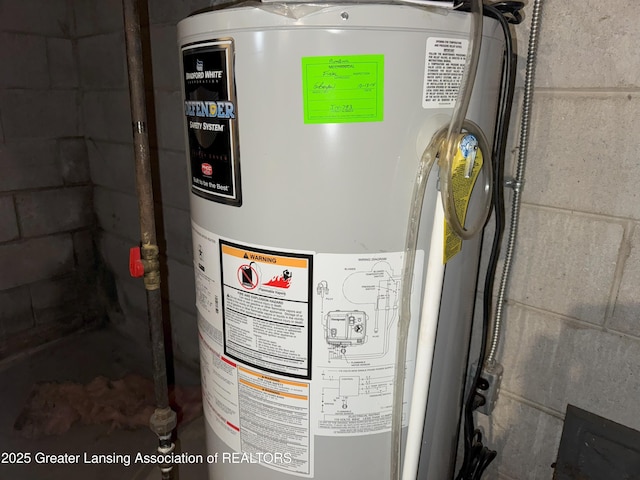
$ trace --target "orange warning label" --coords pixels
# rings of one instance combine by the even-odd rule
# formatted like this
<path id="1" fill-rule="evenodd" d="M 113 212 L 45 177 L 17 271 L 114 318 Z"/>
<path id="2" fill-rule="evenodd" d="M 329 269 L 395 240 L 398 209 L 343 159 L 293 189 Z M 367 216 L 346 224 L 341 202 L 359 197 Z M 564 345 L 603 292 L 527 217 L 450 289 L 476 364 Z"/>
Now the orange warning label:
<path id="1" fill-rule="evenodd" d="M 227 245 L 222 245 L 222 252 L 225 254 L 244 259 L 249 261 L 274 265 L 301 268 L 308 268 L 308 260 L 305 258 L 294 258 L 286 256 L 282 256 L 270 255 L 249 250 L 237 248 Z"/>

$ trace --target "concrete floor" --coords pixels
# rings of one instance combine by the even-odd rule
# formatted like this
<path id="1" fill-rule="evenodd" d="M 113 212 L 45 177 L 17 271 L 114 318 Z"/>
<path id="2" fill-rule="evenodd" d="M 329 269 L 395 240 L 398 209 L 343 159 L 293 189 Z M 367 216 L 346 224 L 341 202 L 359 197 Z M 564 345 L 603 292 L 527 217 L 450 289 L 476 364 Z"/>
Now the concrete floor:
<path id="1" fill-rule="evenodd" d="M 0 479 L 25 480 L 62 480 L 77 479 L 108 480 L 152 480 L 162 478 L 156 466 L 135 464 L 127 466 L 122 463 L 110 464 L 103 463 L 97 464 L 84 463 L 84 454 L 119 454 L 135 456 L 138 452 L 152 455 L 158 445 L 154 434 L 146 428 L 110 431 L 108 426 L 87 426 L 76 424 L 65 434 L 37 439 L 27 439 L 14 432 L 13 424 L 25 404 L 32 387 L 36 382 L 59 381 L 88 382 L 100 374 L 116 380 L 128 373 L 138 373 L 150 377 L 150 354 L 147 348 L 141 347 L 114 330 L 106 329 L 71 336 L 17 357 L 0 362 L 0 472 Z M 188 424 L 179 426 L 177 450 L 191 454 L 204 454 L 204 418 L 200 416 Z M 35 463 L 35 455 L 39 452 L 50 454 L 80 454 L 80 464 Z M 196 480 L 206 478 L 206 464 L 196 464 L 179 467 L 175 480 Z M 176 376 L 183 385 L 199 385 L 199 373 L 176 366 Z M 31 462 L 27 464 L 10 464 L 13 460 L 9 453 L 31 453 Z"/>

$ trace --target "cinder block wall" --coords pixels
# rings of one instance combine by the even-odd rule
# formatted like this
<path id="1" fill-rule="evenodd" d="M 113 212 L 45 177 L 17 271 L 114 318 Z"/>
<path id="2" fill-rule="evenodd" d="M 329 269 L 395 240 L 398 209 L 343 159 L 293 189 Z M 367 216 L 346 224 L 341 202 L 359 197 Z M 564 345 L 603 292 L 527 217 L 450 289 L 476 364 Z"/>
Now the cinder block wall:
<path id="1" fill-rule="evenodd" d="M 638 142 L 640 109 L 638 74 L 640 32 L 634 0 L 584 1 L 545 0 L 530 149 L 520 234 L 506 312 L 507 326 L 498 359 L 506 366 L 502 394 L 493 417 L 483 419 L 489 443 L 501 452 L 487 477 L 514 480 L 551 478 L 567 402 L 640 430 L 637 400 L 640 390 L 640 227 Z M 0 82 L 0 336 L 44 327 L 66 308 L 59 301 L 75 302 L 83 265 L 92 264 L 91 215 L 77 205 L 93 205 L 100 229 L 99 249 L 115 279 L 121 312 L 110 317 L 126 332 L 146 341 L 145 300 L 142 282 L 128 278 L 127 249 L 139 242 L 121 5 L 120 0 L 32 0 L 28 2 L 0 0 L 1 65 Z M 174 353 L 184 361 L 198 362 L 190 231 L 175 26 L 178 20 L 209 2 L 149 0 L 149 12 L 153 85 L 148 86 L 156 107 L 149 114 L 157 129 L 154 145 L 159 228 L 168 277 L 165 309 L 170 315 Z M 518 28 L 520 57 L 525 56 L 529 18 Z M 87 155 L 94 188 L 90 191 L 85 159 Z"/>
<path id="2" fill-rule="evenodd" d="M 500 451 L 488 478 L 511 479 L 550 479 L 560 439 L 566 405 L 570 403 L 640 431 L 640 212 L 638 139 L 640 132 L 640 55 L 637 47 L 640 43 L 639 6 L 634 0 L 584 1 L 544 0 L 531 130 L 530 151 L 523 197 L 521 228 L 508 296 L 505 334 L 499 357 L 505 369 L 502 393 L 493 417 L 483 419 L 490 444 Z M 518 28 L 520 58 L 524 66 L 530 17 L 530 5 L 525 23 Z"/>
<path id="3" fill-rule="evenodd" d="M 95 262 L 92 235 L 94 221 L 87 153 L 83 137 L 75 43 L 73 9 L 67 0 L 0 1 L 0 357 L 29 346 L 39 344 L 99 319 L 94 308 Z"/>
<path id="4" fill-rule="evenodd" d="M 147 341 L 146 300 L 142 280 L 130 278 L 128 270 L 129 247 L 139 245 L 140 235 L 134 169 L 127 72 L 121 0 L 94 2 L 76 0 L 74 4 L 77 25 L 79 76 L 83 94 L 82 109 L 85 121 L 85 132 L 92 180 L 95 186 L 93 200 L 100 229 L 99 250 L 114 278 L 121 312 L 112 312 L 111 320 L 128 334 L 143 341 Z M 151 74 L 147 78 L 147 92 L 151 101 L 148 111 L 151 135 L 157 226 L 161 251 L 165 254 L 161 260 L 167 281 L 163 284 L 164 312 L 173 330 L 167 331 L 175 358 L 195 366 L 199 360 L 195 308 L 195 289 L 192 265 L 192 252 L 186 164 L 184 145 L 176 26 L 177 22 L 197 9 L 208 6 L 208 1 L 181 1 L 149 0 L 148 11 L 141 11 L 141 21 L 149 24 L 143 29 L 144 43 L 152 47 L 145 53 L 151 61 Z"/>

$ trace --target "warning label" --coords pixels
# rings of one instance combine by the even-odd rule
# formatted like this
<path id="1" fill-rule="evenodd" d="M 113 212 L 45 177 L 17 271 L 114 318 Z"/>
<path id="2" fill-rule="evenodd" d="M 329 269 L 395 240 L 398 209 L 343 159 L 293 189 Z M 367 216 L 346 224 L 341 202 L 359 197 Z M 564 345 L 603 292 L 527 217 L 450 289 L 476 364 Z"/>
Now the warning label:
<path id="1" fill-rule="evenodd" d="M 291 460 L 289 464 L 281 466 L 281 469 L 301 474 L 310 474 L 310 428 L 309 383 L 288 381 L 264 375 L 246 368 L 238 367 L 238 384 L 240 412 L 242 420 L 242 451 L 258 453 L 267 451 L 288 452 Z"/>
<path id="2" fill-rule="evenodd" d="M 265 250 L 220 240 L 220 253 L 224 350 L 227 356 L 267 371 L 298 378 L 310 378 L 311 352 L 311 301 L 312 255 Z"/>
<path id="3" fill-rule="evenodd" d="M 460 222 L 464 225 L 471 196 L 475 184 L 483 164 L 483 156 L 481 151 L 473 146 L 474 150 L 472 153 L 458 149 L 453 160 L 451 183 L 453 189 L 455 209 Z M 443 263 L 447 263 L 450 259 L 461 251 L 462 247 L 462 239 L 459 238 L 445 221 Z M 477 142 L 472 135 L 461 136 L 463 147 L 470 137 L 477 146 Z"/>
<path id="4" fill-rule="evenodd" d="M 312 439 L 310 432 L 310 384 L 263 374 L 234 362 L 218 352 L 200 334 L 204 413 L 209 424 L 220 438 L 235 451 L 260 455 L 267 453 L 287 456 L 285 462 L 263 463 L 266 467 L 301 476 L 310 476 L 313 467 L 311 451 Z"/>
<path id="5" fill-rule="evenodd" d="M 422 103 L 423 108 L 451 108 L 455 105 L 465 68 L 469 41 L 465 39 L 459 39 L 431 37 L 427 39 L 426 49 L 425 68 Z"/>

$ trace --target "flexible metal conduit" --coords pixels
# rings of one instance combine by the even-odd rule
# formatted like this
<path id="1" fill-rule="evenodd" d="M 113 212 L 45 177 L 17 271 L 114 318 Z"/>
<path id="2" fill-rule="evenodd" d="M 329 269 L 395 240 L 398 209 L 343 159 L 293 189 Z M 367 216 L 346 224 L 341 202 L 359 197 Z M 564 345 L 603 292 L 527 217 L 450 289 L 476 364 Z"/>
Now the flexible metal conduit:
<path id="1" fill-rule="evenodd" d="M 496 364 L 496 353 L 501 336 L 503 311 L 506 289 L 509 278 L 519 223 L 519 216 L 522 188 L 524 184 L 524 176 L 528 151 L 529 133 L 531 109 L 539 33 L 542 0 L 534 0 L 528 49 L 523 96 L 523 107 L 520 130 L 519 149 L 516 173 L 511 185 L 513 189 L 512 209 L 510 223 L 510 227 L 502 274 L 496 306 L 492 336 L 489 350 L 484 364 L 490 371 Z"/>
<path id="2" fill-rule="evenodd" d="M 142 49 L 137 0 L 123 0 L 124 23 L 134 147 L 136 183 L 141 233 L 141 254 L 144 267 L 144 282 L 146 293 L 149 325 L 152 345 L 154 388 L 156 408 L 150 419 L 150 428 L 157 434 L 159 441 L 158 452 L 162 455 L 170 454 L 173 450 L 172 433 L 176 425 L 176 415 L 169 405 L 164 340 L 160 283 L 159 252 L 157 244 L 150 161 L 150 152 L 147 128 L 147 118 Z M 173 465 L 169 464 L 161 464 L 162 479 L 170 479 Z"/>

